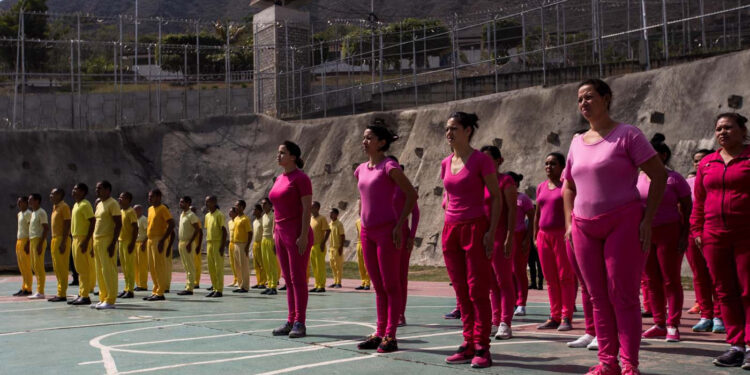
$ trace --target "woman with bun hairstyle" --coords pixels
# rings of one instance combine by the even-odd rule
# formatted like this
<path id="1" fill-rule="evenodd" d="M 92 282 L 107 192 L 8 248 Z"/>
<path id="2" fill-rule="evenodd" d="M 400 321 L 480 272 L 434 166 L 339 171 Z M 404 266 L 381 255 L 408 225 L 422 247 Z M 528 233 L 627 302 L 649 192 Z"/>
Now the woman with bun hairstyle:
<path id="1" fill-rule="evenodd" d="M 285 323 L 273 331 L 273 335 L 287 335 L 291 338 L 300 338 L 306 336 L 306 312 L 308 301 L 307 278 L 307 272 L 313 240 L 313 234 L 310 226 L 312 199 L 312 187 L 310 179 L 301 169 L 304 165 L 299 146 L 290 141 L 285 141 L 278 147 L 277 162 L 285 171 L 277 177 L 269 194 L 269 199 L 275 209 L 273 233 L 277 258 L 287 286 L 288 317 Z"/>
<path id="2" fill-rule="evenodd" d="M 398 350 L 396 332 L 402 310 L 401 260 L 404 243 L 407 239 L 406 220 L 413 210 L 417 199 L 416 191 L 397 163 L 385 155 L 391 144 L 399 138 L 384 126 L 383 120 L 377 119 L 366 128 L 363 135 L 362 146 L 369 160 L 359 165 L 354 173 L 361 199 L 361 228 L 360 237 L 367 270 L 376 293 L 377 319 L 376 332 L 357 345 L 359 349 L 377 349 L 381 354 Z M 392 201 L 398 188 L 405 194 L 405 201 L 400 212 L 396 212 L 393 205 L 385 204 Z"/>
<path id="3" fill-rule="evenodd" d="M 667 342 L 680 342 L 679 327 L 683 304 L 683 290 L 681 282 L 681 267 L 684 253 L 687 247 L 690 213 L 692 209 L 692 201 L 690 197 L 690 187 L 680 174 L 672 170 L 667 170 L 667 185 L 662 200 L 652 224 L 652 237 L 645 270 L 649 292 L 650 310 L 653 315 L 654 325 L 642 334 L 644 338 L 659 338 L 666 337 Z M 671 150 L 665 143 L 664 134 L 656 133 L 650 142 L 664 165 L 669 163 L 671 156 Z M 640 173 L 637 184 L 643 204 L 647 204 L 650 181 L 646 173 Z M 666 312 L 667 301 L 669 306 L 669 313 Z"/>
<path id="4" fill-rule="evenodd" d="M 614 121 L 608 114 L 613 92 L 603 80 L 591 79 L 578 85 L 578 110 L 591 126 L 588 131 L 572 138 L 564 173 L 563 194 L 566 225 L 566 240 L 571 242 L 584 282 L 590 293 L 594 309 L 595 330 L 597 335 L 599 364 L 589 369 L 588 375 L 639 374 L 639 351 L 641 340 L 641 323 L 639 289 L 640 276 L 650 247 L 652 223 L 665 189 L 666 171 L 658 155 L 638 127 Z M 647 174 L 651 181 L 645 211 L 637 187 L 639 168 Z M 623 366 L 618 363 L 618 354 Z"/>
<path id="5" fill-rule="evenodd" d="M 516 205 L 515 226 L 512 243 L 513 249 L 513 267 L 514 281 L 516 292 L 516 309 L 514 313 L 515 316 L 525 316 L 529 285 L 527 270 L 529 259 L 531 240 L 531 233 L 528 229 L 527 223 L 533 223 L 534 217 L 534 204 L 526 194 L 518 192 L 517 195 Z M 512 172 L 507 173 L 515 182 L 516 189 L 520 188 L 520 183 L 523 179 L 523 175 Z"/>
<path id="6" fill-rule="evenodd" d="M 695 243 L 703 253 L 716 288 L 727 333 L 726 341 L 731 345 L 730 349 L 712 362 L 721 367 L 740 367 L 750 370 L 750 356 L 745 349 L 750 342 L 750 235 L 750 145 L 746 145 L 747 137 L 747 118 L 737 113 L 723 113 L 717 117 L 714 127 L 714 133 L 721 149 L 703 158 L 698 166 L 694 189 L 694 206 L 690 221 Z"/>
<path id="7" fill-rule="evenodd" d="M 489 298 L 489 286 L 493 282 L 491 261 L 501 210 L 501 201 L 495 164 L 490 157 L 471 147 L 470 141 L 478 127 L 478 117 L 474 114 L 456 112 L 449 117 L 445 127 L 445 137 L 453 152 L 442 161 L 440 176 L 444 184 L 446 195 L 445 220 L 442 235 L 443 255 L 447 270 L 459 303 L 463 328 L 463 341 L 456 353 L 446 358 L 448 364 L 470 363 L 473 368 L 484 368 L 492 365 L 490 350 L 491 319 L 492 315 Z M 491 202 L 490 217 L 485 214 L 484 201 L 485 187 L 489 191 Z"/>

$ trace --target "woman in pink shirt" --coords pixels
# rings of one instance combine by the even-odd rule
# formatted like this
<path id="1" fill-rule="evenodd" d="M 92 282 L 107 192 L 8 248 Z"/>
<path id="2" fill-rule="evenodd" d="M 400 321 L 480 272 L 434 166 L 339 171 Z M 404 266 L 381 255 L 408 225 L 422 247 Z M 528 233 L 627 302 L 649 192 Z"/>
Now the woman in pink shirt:
<path id="1" fill-rule="evenodd" d="M 533 203 L 529 197 L 523 193 L 517 193 L 515 223 L 512 245 L 513 247 L 513 267 L 514 281 L 517 298 L 515 305 L 517 306 L 514 315 L 519 316 L 525 316 L 529 285 L 527 273 L 527 267 L 529 264 L 529 260 L 531 236 L 531 231 L 528 230 L 527 223 L 533 223 L 534 207 Z M 507 173 L 514 180 L 517 190 L 520 186 L 520 182 L 523 180 L 523 176 L 512 172 Z M 535 284 L 537 280 L 533 280 Z"/>
<path id="2" fill-rule="evenodd" d="M 285 141 L 278 149 L 277 162 L 285 171 L 277 177 L 272 188 L 269 193 L 269 198 L 275 209 L 275 224 L 274 237 L 276 253 L 287 287 L 288 318 L 284 324 L 273 331 L 273 335 L 287 335 L 291 338 L 298 338 L 306 336 L 306 310 L 308 301 L 307 278 L 307 272 L 313 239 L 313 233 L 309 226 L 311 214 L 312 196 L 312 188 L 310 179 L 301 169 L 304 165 L 299 146 L 290 141 Z"/>
<path id="3" fill-rule="evenodd" d="M 498 186 L 501 196 L 501 212 L 493 244 L 492 268 L 494 275 L 494 282 L 490 286 L 490 293 L 492 313 L 492 330 L 497 332 L 495 336 L 496 340 L 504 340 L 512 338 L 511 324 L 515 305 L 516 296 L 512 270 L 513 266 L 512 257 L 513 235 L 515 229 L 516 205 L 511 203 L 517 201 L 517 193 L 515 181 L 509 175 L 497 172 Z M 504 161 L 498 147 L 488 145 L 481 148 L 481 152 L 492 158 L 496 166 L 497 171 Z M 485 215 L 490 219 L 492 206 L 492 197 L 489 190 L 485 188 L 484 203 Z"/>
<path id="4" fill-rule="evenodd" d="M 473 368 L 484 368 L 492 365 L 490 350 L 491 320 L 492 316 L 489 298 L 489 286 L 493 282 L 491 262 L 496 234 L 501 210 L 501 201 L 495 165 L 490 157 L 471 147 L 470 141 L 478 127 L 476 115 L 456 111 L 448 120 L 445 127 L 445 137 L 454 152 L 442 161 L 440 176 L 444 184 L 446 195 L 445 221 L 442 233 L 443 255 L 447 270 L 460 305 L 464 341 L 459 347 L 456 353 L 446 358 L 446 363 L 453 364 L 471 363 Z M 484 207 L 484 189 L 489 190 L 492 202 L 488 221 Z"/>
<path id="5" fill-rule="evenodd" d="M 700 160 L 694 187 L 694 206 L 690 221 L 695 243 L 704 255 L 716 287 L 727 334 L 726 341 L 731 345 L 730 349 L 712 361 L 716 366 L 727 367 L 741 366 L 750 371 L 750 355 L 745 351 L 750 341 L 750 235 L 750 145 L 746 145 L 747 137 L 747 118 L 736 113 L 725 113 L 718 116 L 713 130 L 721 149 Z"/>
<path id="6" fill-rule="evenodd" d="M 377 319 L 376 332 L 357 345 L 359 349 L 376 349 L 380 353 L 398 351 L 396 332 L 402 310 L 401 260 L 404 243 L 407 239 L 406 220 L 416 204 L 417 194 L 411 183 L 395 161 L 385 156 L 385 152 L 398 137 L 384 126 L 382 120 L 377 119 L 364 131 L 362 145 L 370 160 L 358 166 L 354 173 L 361 198 L 361 224 L 360 239 L 362 246 L 365 265 L 376 293 Z M 396 212 L 393 206 L 385 203 L 392 202 L 398 188 L 406 196 L 401 212 Z"/>
<path id="7" fill-rule="evenodd" d="M 578 90 L 578 109 L 591 126 L 587 132 L 573 138 L 570 146 L 564 177 L 563 192 L 566 226 L 566 240 L 571 240 L 584 282 L 592 298 L 600 364 L 589 369 L 588 375 L 638 374 L 638 355 L 641 339 L 641 324 L 639 290 L 640 277 L 650 245 L 652 223 L 665 188 L 666 171 L 661 161 L 639 128 L 612 120 L 609 115 L 612 92 L 608 85 L 599 79 L 591 79 L 580 84 Z M 645 213 L 637 190 L 638 167 L 647 173 L 651 181 Z M 618 354 L 623 363 L 622 371 L 618 362 Z"/>
<path id="8" fill-rule="evenodd" d="M 575 307 L 576 291 L 576 277 L 572 266 L 567 256 L 564 237 L 565 229 L 564 207 L 563 207 L 561 174 L 565 163 L 565 158 L 561 153 L 553 152 L 548 155 L 545 160 L 545 171 L 548 179 L 538 185 L 536 193 L 537 205 L 533 221 L 534 234 L 544 275 L 547 280 L 550 305 L 550 318 L 537 329 L 556 329 L 560 331 L 567 331 L 572 330 L 572 319 Z"/>
<path id="9" fill-rule="evenodd" d="M 663 198 L 652 224 L 652 239 L 646 265 L 646 276 L 650 299 L 650 309 L 654 317 L 654 326 L 643 333 L 643 338 L 655 338 L 666 337 L 666 342 L 676 342 L 680 341 L 679 327 L 683 304 L 683 290 L 681 282 L 681 267 L 684 253 L 687 247 L 690 213 L 692 209 L 692 201 L 690 197 L 690 187 L 680 174 L 672 170 L 668 170 L 667 183 Z M 656 133 L 650 142 L 664 164 L 668 164 L 671 157 L 671 149 L 664 143 L 665 137 L 660 133 Z M 637 186 L 644 205 L 647 203 L 650 180 L 644 172 L 639 175 Z M 666 306 L 669 301 L 669 315 L 666 317 Z"/>

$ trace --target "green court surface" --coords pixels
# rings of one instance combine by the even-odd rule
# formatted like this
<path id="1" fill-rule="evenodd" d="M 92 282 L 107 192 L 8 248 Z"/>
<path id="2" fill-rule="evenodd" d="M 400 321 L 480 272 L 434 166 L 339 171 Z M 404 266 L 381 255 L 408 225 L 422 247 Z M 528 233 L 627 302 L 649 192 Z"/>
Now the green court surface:
<path id="1" fill-rule="evenodd" d="M 301 339 L 271 336 L 271 330 L 284 321 L 286 316 L 285 291 L 276 296 L 262 296 L 256 290 L 244 295 L 226 291 L 224 299 L 204 299 L 205 289 L 192 296 L 175 296 L 182 283 L 174 281 L 167 301 L 147 302 L 139 299 L 148 292 L 137 293 L 136 299 L 118 301 L 116 310 L 102 311 L 22 298 L 0 297 L 0 374 L 218 374 L 226 372 L 248 374 L 448 374 L 459 373 L 524 374 L 583 374 L 597 361 L 595 352 L 582 349 L 569 349 L 564 344 L 581 334 L 582 316 L 576 313 L 576 330 L 564 333 L 538 331 L 534 327 L 547 318 L 548 306 L 543 302 L 547 291 L 532 291 L 527 317 L 514 319 L 514 339 L 506 341 L 492 341 L 493 368 L 473 369 L 466 365 L 448 365 L 443 361 L 461 342 L 459 321 L 442 319 L 442 315 L 456 306 L 445 283 L 416 283 L 410 294 L 407 312 L 408 325 L 398 330 L 400 351 L 388 354 L 357 350 L 356 343 L 374 330 L 375 310 L 373 292 L 354 292 L 355 280 L 345 280 L 345 288 L 322 294 L 311 294 L 308 312 L 308 337 Z M 722 335 L 690 333 L 689 326 L 695 322 L 692 315 L 682 326 L 683 342 L 669 344 L 659 340 L 644 340 L 641 352 L 641 369 L 644 374 L 716 374 L 743 373 L 740 369 L 721 369 L 711 365 L 711 359 L 727 348 Z M 8 296 L 18 289 L 18 277 L 2 277 L 0 281 L 0 295 Z M 47 291 L 51 291 L 56 282 L 48 277 Z"/>

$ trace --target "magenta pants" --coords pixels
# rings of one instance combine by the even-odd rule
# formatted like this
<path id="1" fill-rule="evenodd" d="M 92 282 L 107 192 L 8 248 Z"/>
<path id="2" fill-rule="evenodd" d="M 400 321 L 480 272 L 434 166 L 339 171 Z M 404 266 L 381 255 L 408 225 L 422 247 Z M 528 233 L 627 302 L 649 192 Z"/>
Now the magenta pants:
<path id="1" fill-rule="evenodd" d="M 292 323 L 297 322 L 304 324 L 306 320 L 306 312 L 308 301 L 307 278 L 307 272 L 310 256 L 310 250 L 314 241 L 312 229 L 308 230 L 308 242 L 307 247 L 302 255 L 299 254 L 296 242 L 300 234 L 301 227 L 301 223 L 296 220 L 285 222 L 277 222 L 275 227 L 274 238 L 276 249 L 276 253 L 279 263 L 287 288 L 288 318 L 288 322 Z"/>
<path id="2" fill-rule="evenodd" d="M 646 312 L 651 312 L 651 300 L 650 291 L 648 285 L 648 279 L 645 268 L 644 269 L 641 275 L 640 282 L 640 287 L 642 296 L 643 304 L 643 310 Z"/>
<path id="3" fill-rule="evenodd" d="M 399 319 L 402 312 L 402 301 L 401 266 L 402 252 L 394 245 L 392 233 L 395 223 L 389 223 L 371 228 L 361 227 L 361 241 L 365 265 L 376 294 L 377 321 L 375 334 L 380 337 L 387 336 L 395 338 Z"/>
<path id="4" fill-rule="evenodd" d="M 639 225 L 643 215 L 643 208 L 639 200 L 588 220 L 573 216 L 573 247 L 584 282 L 590 294 L 593 305 L 596 334 L 599 346 L 598 354 L 600 362 L 609 365 L 616 365 L 618 361 L 618 351 L 623 362 L 637 368 L 642 329 L 639 294 L 639 279 L 645 264 L 646 255 L 642 252 L 639 237 Z"/>
<path id="5" fill-rule="evenodd" d="M 651 247 L 646 264 L 646 276 L 648 283 L 651 312 L 654 316 L 654 324 L 662 326 L 667 325 L 677 327 L 679 326 L 682 312 L 684 296 L 681 281 L 681 269 L 683 254 L 679 249 L 680 223 L 676 222 L 653 227 L 652 232 Z M 669 313 L 667 318 L 666 309 L 667 301 L 669 306 Z"/>
<path id="6" fill-rule="evenodd" d="M 512 255 L 509 259 L 504 256 L 504 243 L 507 235 L 505 228 L 499 228 L 496 235 L 494 245 L 492 260 L 492 268 L 494 279 L 490 284 L 490 291 L 492 314 L 492 325 L 498 326 L 502 322 L 510 326 L 512 321 L 516 296 L 515 287 L 513 280 L 513 260 Z"/>
<path id="7" fill-rule="evenodd" d="M 702 252 L 695 243 L 693 236 L 689 236 L 688 247 L 686 254 L 687 259 L 693 273 L 693 283 L 696 297 L 696 301 L 700 307 L 700 312 L 701 318 L 711 319 L 715 317 L 721 318 L 721 313 L 720 304 L 718 301 L 718 296 L 707 265 L 706 260 Z"/>
<path id="8" fill-rule="evenodd" d="M 401 293 L 401 310 L 400 315 L 404 316 L 406 308 L 407 303 L 408 289 L 408 279 L 409 265 L 411 253 L 411 250 L 408 250 L 406 244 L 406 240 L 410 234 L 409 229 L 405 224 L 404 229 L 402 236 L 403 240 L 403 245 L 400 251 L 400 271 Z"/>
<path id="9" fill-rule="evenodd" d="M 527 235 L 527 230 L 523 230 L 514 232 L 513 250 L 512 253 L 513 264 L 514 284 L 517 297 L 515 305 L 520 306 L 526 306 L 527 302 L 529 282 L 527 271 L 529 255 L 529 248 L 524 249 L 522 244 Z"/>
<path id="10" fill-rule="evenodd" d="M 723 320 L 727 331 L 726 341 L 732 346 L 743 346 L 750 343 L 750 237 L 747 229 L 733 230 L 711 229 L 705 227 L 702 236 L 703 252 L 716 287 Z"/>
<path id="11" fill-rule="evenodd" d="M 447 270 L 459 303 L 460 307 L 464 341 L 480 349 L 489 348 L 492 316 L 489 298 L 489 286 L 493 282 L 491 262 L 487 259 L 482 241 L 488 227 L 487 219 L 483 217 L 471 221 L 455 223 L 445 223 L 442 234 L 443 255 Z"/>
<path id="12" fill-rule="evenodd" d="M 548 292 L 550 304 L 550 317 L 554 320 L 559 322 L 564 317 L 572 320 L 575 307 L 576 289 L 576 276 L 567 255 L 564 237 L 564 229 L 546 231 L 539 229 L 537 236 L 537 246 L 543 273 L 548 285 Z"/>
<path id="13" fill-rule="evenodd" d="M 566 251 L 572 267 L 576 275 L 581 287 L 581 297 L 584 317 L 585 329 L 585 333 L 595 337 L 596 335 L 593 312 L 593 306 L 590 295 L 582 276 L 578 263 L 577 258 L 575 255 L 570 241 L 566 241 Z"/>

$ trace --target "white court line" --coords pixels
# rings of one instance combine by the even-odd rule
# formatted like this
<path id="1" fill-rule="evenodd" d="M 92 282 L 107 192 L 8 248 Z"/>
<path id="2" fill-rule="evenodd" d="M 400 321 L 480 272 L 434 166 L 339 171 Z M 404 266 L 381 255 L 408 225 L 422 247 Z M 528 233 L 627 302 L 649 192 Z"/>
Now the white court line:
<path id="1" fill-rule="evenodd" d="M 77 364 L 80 366 L 81 365 L 87 365 L 94 364 L 103 363 L 103 360 L 98 360 L 96 361 L 81 362 Z"/>
<path id="2" fill-rule="evenodd" d="M 551 333 L 527 331 L 522 331 L 523 334 L 527 334 L 545 336 L 554 336 L 576 338 L 580 335 L 571 334 L 555 333 Z M 671 343 L 674 344 L 684 344 L 705 345 L 709 345 L 726 347 L 728 344 L 724 343 L 704 342 L 686 340 L 682 340 L 677 343 Z M 641 341 L 660 343 L 665 343 L 664 339 L 648 339 L 642 338 Z M 529 325 L 534 325 L 532 324 L 526 324 Z"/>

